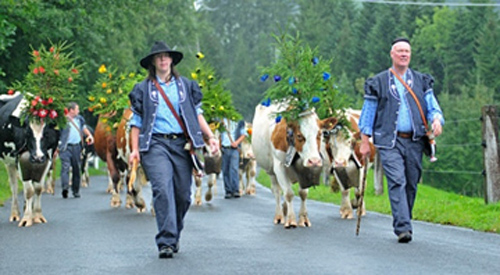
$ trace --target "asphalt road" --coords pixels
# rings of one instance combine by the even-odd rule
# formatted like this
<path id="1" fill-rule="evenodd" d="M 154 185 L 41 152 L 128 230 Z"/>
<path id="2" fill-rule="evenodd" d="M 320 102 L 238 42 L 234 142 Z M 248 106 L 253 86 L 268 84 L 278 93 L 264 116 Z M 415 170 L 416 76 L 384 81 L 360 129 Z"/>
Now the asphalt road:
<path id="1" fill-rule="evenodd" d="M 44 194 L 42 198 L 43 213 L 49 222 L 45 224 L 36 224 L 28 228 L 18 228 L 17 223 L 9 223 L 10 201 L 0 208 L 0 274 L 249 274 L 465 274 L 500 274 L 500 235 L 473 231 L 468 229 L 418 222 L 414 222 L 414 240 L 408 244 L 398 244 L 391 230 L 392 219 L 388 216 L 370 212 L 362 219 L 360 235 L 355 235 L 356 220 L 340 220 L 337 205 L 308 201 L 308 211 L 312 224 L 310 228 L 284 229 L 282 225 L 273 225 L 275 201 L 271 191 L 259 185 L 255 196 L 244 196 L 238 199 L 225 199 L 221 180 L 218 181 L 217 193 L 212 202 L 190 208 L 181 240 L 181 251 L 172 259 L 159 259 L 154 240 L 156 225 L 150 212 L 137 213 L 135 209 L 110 208 L 110 195 L 105 193 L 107 179 L 101 176 L 91 178 L 91 187 L 81 190 L 81 199 L 61 199 L 60 184 L 56 186 L 56 196 Z M 145 188 L 145 200 L 151 202 L 151 192 L 149 186 Z M 294 202 L 294 209 L 298 212 L 299 202 L 297 197 Z"/>

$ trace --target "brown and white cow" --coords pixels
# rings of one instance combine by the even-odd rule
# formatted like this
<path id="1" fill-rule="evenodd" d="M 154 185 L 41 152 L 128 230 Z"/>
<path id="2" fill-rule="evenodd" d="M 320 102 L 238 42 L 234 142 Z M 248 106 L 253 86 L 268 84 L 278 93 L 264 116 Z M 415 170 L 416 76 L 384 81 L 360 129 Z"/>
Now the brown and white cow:
<path id="1" fill-rule="evenodd" d="M 128 122 L 132 116 L 132 112 L 127 108 L 123 113 L 122 118 L 115 133 L 112 131 L 109 126 L 100 119 L 99 120 L 95 130 L 94 140 L 94 146 L 96 153 L 107 165 L 109 179 L 108 192 L 112 193 L 111 204 L 112 207 L 118 207 L 121 205 L 120 192 L 120 187 L 125 179 L 127 184 L 130 176 L 129 174 L 128 159 L 131 149 L 129 133 L 130 129 Z M 131 208 L 136 206 L 139 212 L 145 212 L 146 208 L 142 193 L 142 186 L 145 182 L 145 177 L 140 175 L 139 179 L 134 182 L 132 190 L 127 190 L 126 208 Z M 142 168 L 139 168 L 139 173 L 142 173 Z"/>
<path id="2" fill-rule="evenodd" d="M 5 164 L 8 172 L 10 185 L 12 193 L 12 200 L 10 221 L 19 221 L 19 216 L 18 189 L 17 185 L 19 168 L 19 175 L 23 183 L 24 199 L 25 204 L 23 216 L 19 223 L 20 227 L 24 226 L 28 227 L 35 223 L 47 223 L 46 218 L 42 215 L 41 200 L 42 189 L 48 171 L 52 163 L 53 152 L 56 150 L 59 138 L 59 132 L 54 129 L 54 127 L 47 125 L 43 120 L 27 122 L 21 125 L 20 120 L 21 110 L 27 102 L 18 92 L 11 97 L 0 97 L 0 157 Z"/>
<path id="3" fill-rule="evenodd" d="M 335 180 L 330 182 L 331 184 L 335 183 L 339 185 L 342 195 L 342 200 L 340 209 L 341 219 L 353 219 L 353 205 L 357 207 L 361 207 L 361 215 L 365 215 L 365 203 L 361 206 L 358 205 L 361 183 L 362 185 L 362 170 L 365 164 L 360 153 L 360 133 L 358 125 L 360 115 L 360 111 L 350 109 L 346 109 L 345 114 L 347 125 L 340 123 L 325 125 L 325 129 L 323 135 L 325 143 L 323 147 L 325 158 L 325 165 L 328 165 L 327 175 L 333 175 Z M 372 152 L 366 165 L 373 163 L 376 150 L 372 143 L 370 144 Z M 350 188 L 355 188 L 356 199 L 351 202 L 350 193 Z"/>
<path id="4" fill-rule="evenodd" d="M 301 199 L 301 204 L 299 212 L 299 226 L 311 226 L 305 203 L 307 198 L 308 187 L 318 184 L 322 168 L 322 158 L 320 154 L 321 130 L 322 124 L 314 111 L 303 112 L 297 121 L 287 121 L 283 119 L 277 123 L 275 119 L 277 112 L 284 110 L 285 106 L 272 105 L 268 106 L 258 105 L 255 110 L 253 122 L 254 126 L 252 136 L 252 146 L 258 166 L 265 170 L 272 180 L 272 190 L 276 199 L 274 224 L 283 223 L 285 228 L 293 228 L 298 225 L 292 203 L 294 195 L 292 188 L 293 183 L 299 182 L 299 195 Z M 280 203 L 281 191 L 285 194 L 283 208 Z"/>
<path id="5" fill-rule="evenodd" d="M 255 179 L 256 173 L 256 162 L 251 143 L 246 137 L 241 143 L 239 173 L 239 185 L 240 195 L 246 194 L 249 195 L 255 195 L 256 191 Z"/>

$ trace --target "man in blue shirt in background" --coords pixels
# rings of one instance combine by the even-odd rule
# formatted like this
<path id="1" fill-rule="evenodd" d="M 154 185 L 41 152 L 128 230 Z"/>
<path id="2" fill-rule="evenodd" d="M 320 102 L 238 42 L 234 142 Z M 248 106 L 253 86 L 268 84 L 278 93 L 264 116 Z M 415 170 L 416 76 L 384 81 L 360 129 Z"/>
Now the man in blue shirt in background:
<path id="1" fill-rule="evenodd" d="M 226 131 L 221 134 L 222 158 L 222 168 L 225 193 L 225 199 L 233 198 L 240 198 L 239 181 L 239 162 L 240 158 L 238 149 L 239 145 L 246 137 L 245 122 L 242 120 L 237 122 L 224 118 L 223 123 Z"/>

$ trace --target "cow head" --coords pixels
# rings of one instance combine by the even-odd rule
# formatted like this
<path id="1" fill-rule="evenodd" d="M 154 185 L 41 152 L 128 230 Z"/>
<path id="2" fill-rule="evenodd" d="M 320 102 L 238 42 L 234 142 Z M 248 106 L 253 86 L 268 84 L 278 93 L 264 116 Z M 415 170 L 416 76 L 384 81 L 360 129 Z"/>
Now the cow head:
<path id="1" fill-rule="evenodd" d="M 29 162 L 36 163 L 42 163 L 46 161 L 52 154 L 56 147 L 59 139 L 59 135 L 58 131 L 54 129 L 54 126 L 48 125 L 43 121 L 30 121 L 25 129 L 26 133 L 25 138 L 26 143 L 26 147 L 30 155 Z"/>
<path id="2" fill-rule="evenodd" d="M 328 156 L 332 164 L 332 168 L 339 167 L 344 167 L 348 165 L 349 160 L 353 157 L 354 153 L 354 149 L 356 144 L 356 140 L 359 135 L 353 132 L 350 127 L 348 127 L 340 122 L 335 118 L 329 118 L 322 121 L 323 131 L 323 136 Z"/>
<path id="3" fill-rule="evenodd" d="M 320 149 L 321 135 L 319 119 L 314 111 L 310 111 L 302 114 L 298 121 L 291 121 L 287 123 L 285 119 L 282 119 L 276 126 L 271 138 L 276 149 L 287 152 L 287 159 L 286 163 L 289 165 L 299 159 L 303 162 L 300 165 L 307 168 L 318 167 L 322 167 L 322 160 L 319 149 Z"/>

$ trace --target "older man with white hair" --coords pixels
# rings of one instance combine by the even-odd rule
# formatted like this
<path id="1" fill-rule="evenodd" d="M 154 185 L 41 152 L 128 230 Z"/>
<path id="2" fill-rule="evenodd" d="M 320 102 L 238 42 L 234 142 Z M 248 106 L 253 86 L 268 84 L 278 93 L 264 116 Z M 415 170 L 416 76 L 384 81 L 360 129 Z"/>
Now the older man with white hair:
<path id="1" fill-rule="evenodd" d="M 366 80 L 364 102 L 359 125 L 362 135 L 361 153 L 365 156 L 370 153 L 369 138 L 373 138 L 374 145 L 378 148 L 385 174 L 387 179 L 389 196 L 393 218 L 393 228 L 399 243 L 407 243 L 411 241 L 413 232 L 411 221 L 412 217 L 412 211 L 417 192 L 417 184 L 422 174 L 422 159 L 427 131 L 429 131 L 436 137 L 441 134 L 444 123 L 443 114 L 433 92 L 433 79 L 431 75 L 418 72 L 409 68 L 411 56 L 411 48 L 410 41 L 406 38 L 398 38 L 393 41 L 390 53 L 392 61 L 392 67 Z M 427 129 L 427 120 L 432 125 L 431 129 Z"/>

